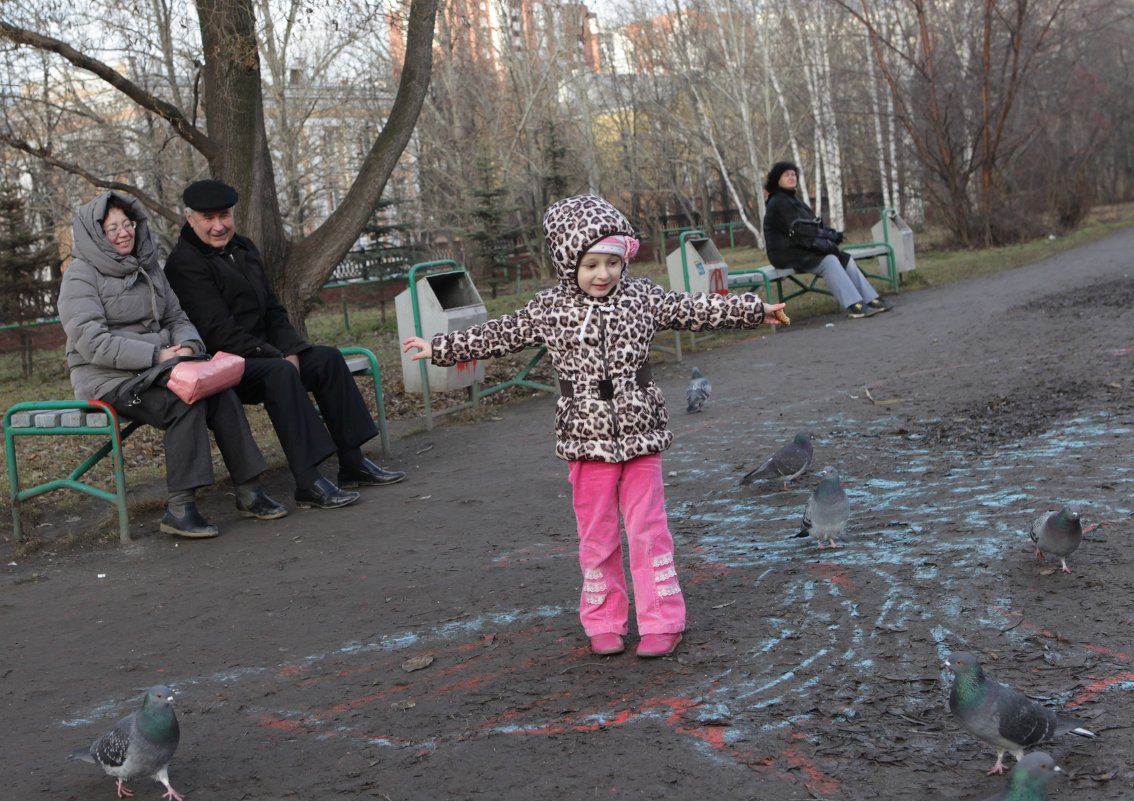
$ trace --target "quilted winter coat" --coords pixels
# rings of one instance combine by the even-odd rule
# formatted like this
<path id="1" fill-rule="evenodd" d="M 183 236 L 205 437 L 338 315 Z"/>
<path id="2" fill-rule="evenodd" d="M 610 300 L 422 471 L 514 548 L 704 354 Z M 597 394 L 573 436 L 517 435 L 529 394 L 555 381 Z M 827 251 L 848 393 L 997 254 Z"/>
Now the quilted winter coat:
<path id="1" fill-rule="evenodd" d="M 147 217 L 140 204 L 124 194 L 105 192 L 76 209 L 73 225 L 72 261 L 65 269 L 57 302 L 59 316 L 66 333 L 66 358 L 75 395 L 82 400 L 103 398 L 115 388 L 157 363 L 160 350 L 175 343 L 188 347 L 198 354 L 205 351 L 199 334 L 184 313 L 159 264 Z M 112 194 L 130 209 L 129 215 L 136 223 L 134 248 L 132 254 L 118 255 L 103 233 L 102 222 Z"/>
<path id="2" fill-rule="evenodd" d="M 557 457 L 567 460 L 588 460 L 615 463 L 666 450 L 672 441 L 664 397 L 648 374 L 648 355 L 656 332 L 665 329 L 697 330 L 758 327 L 764 320 L 763 302 L 756 294 L 728 295 L 671 292 L 644 278 L 632 277 L 625 268 L 617 286 L 604 298 L 591 298 L 578 287 L 576 276 L 578 263 L 589 248 L 605 237 L 618 234 L 633 236 L 633 230 L 626 218 L 604 199 L 585 194 L 561 200 L 548 208 L 543 221 L 545 240 L 559 280 L 557 286 L 541 291 L 519 311 L 461 331 L 434 335 L 432 362 L 441 367 L 461 362 L 502 356 L 530 346 L 546 345 L 564 392 L 557 402 L 555 422 Z"/>

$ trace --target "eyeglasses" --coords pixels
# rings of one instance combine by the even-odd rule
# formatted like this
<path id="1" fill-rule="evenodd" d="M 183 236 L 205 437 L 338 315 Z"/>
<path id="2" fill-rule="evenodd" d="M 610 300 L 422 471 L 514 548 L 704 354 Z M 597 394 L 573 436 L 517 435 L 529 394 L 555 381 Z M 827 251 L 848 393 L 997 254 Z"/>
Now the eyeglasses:
<path id="1" fill-rule="evenodd" d="M 107 238 L 113 238 L 121 231 L 133 231 L 136 227 L 136 222 L 132 220 L 127 220 L 120 224 L 114 224 L 104 228 L 104 233 Z"/>

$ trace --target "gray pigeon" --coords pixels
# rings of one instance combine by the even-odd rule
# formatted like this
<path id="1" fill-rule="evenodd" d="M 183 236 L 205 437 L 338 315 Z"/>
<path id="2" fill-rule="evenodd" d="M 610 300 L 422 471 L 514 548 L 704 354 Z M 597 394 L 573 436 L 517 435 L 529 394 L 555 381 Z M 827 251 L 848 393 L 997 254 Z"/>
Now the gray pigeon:
<path id="1" fill-rule="evenodd" d="M 1042 514 L 1033 521 L 1030 532 L 1031 539 L 1036 543 L 1035 558 L 1042 562 L 1044 553 L 1058 557 L 1061 561 L 1063 573 L 1072 573 L 1066 562 L 1067 557 L 1076 550 L 1082 542 L 1084 532 L 1078 512 L 1066 506 L 1057 512 L 1053 511 Z"/>
<path id="2" fill-rule="evenodd" d="M 1092 738 L 1097 735 L 1083 727 L 1083 721 L 1060 715 L 1016 690 L 986 678 L 976 657 L 968 652 L 954 652 L 947 657 L 946 664 L 955 675 L 948 703 L 952 714 L 964 729 L 997 750 L 997 762 L 987 771 L 989 775 L 1003 773 L 1006 768 L 1003 761 L 1004 753 L 1009 752 L 1018 760 L 1023 759 L 1024 749 L 1066 733 Z"/>
<path id="3" fill-rule="evenodd" d="M 784 490 L 788 489 L 790 483 L 809 469 L 813 458 L 813 448 L 809 432 L 801 431 L 795 435 L 792 442 L 785 444 L 763 463 L 743 477 L 739 483 L 746 485 L 762 479 L 784 477 Z"/>
<path id="4" fill-rule="evenodd" d="M 1007 786 L 1004 790 L 988 799 L 987 801 L 1045 801 L 1048 797 L 1048 786 L 1055 774 L 1064 772 L 1047 752 L 1037 751 L 1025 755 L 1011 771 Z"/>
<path id="5" fill-rule="evenodd" d="M 711 385 L 709 380 L 703 376 L 698 368 L 694 367 L 692 371 L 692 376 L 688 384 L 686 396 L 687 400 L 687 413 L 694 413 L 702 411 L 703 405 L 709 397 L 711 392 Z"/>
<path id="6" fill-rule="evenodd" d="M 837 470 L 832 466 L 826 466 L 818 474 L 821 479 L 808 501 L 803 515 L 802 528 L 797 537 L 810 536 L 816 539 L 818 548 L 838 548 L 835 538 L 843 533 L 849 519 L 849 502 L 845 493 L 841 486 Z"/>
<path id="7" fill-rule="evenodd" d="M 183 796 L 171 787 L 168 777 L 168 765 L 179 743 L 179 727 L 173 707 L 173 692 L 168 686 L 159 685 L 150 688 L 146 694 L 141 708 L 119 720 L 115 727 L 101 736 L 88 747 L 76 750 L 70 757 L 100 765 L 107 774 L 117 779 L 117 794 L 119 798 L 132 795 L 123 783 L 136 778 L 149 777 L 162 783 L 167 791 L 162 797 L 168 801 L 181 801 Z"/>

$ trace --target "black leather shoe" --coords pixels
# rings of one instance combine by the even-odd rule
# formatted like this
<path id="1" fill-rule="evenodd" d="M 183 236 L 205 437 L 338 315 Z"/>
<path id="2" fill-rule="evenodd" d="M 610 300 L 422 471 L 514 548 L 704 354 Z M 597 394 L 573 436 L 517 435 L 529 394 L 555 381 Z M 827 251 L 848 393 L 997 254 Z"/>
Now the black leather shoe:
<path id="1" fill-rule="evenodd" d="M 405 479 L 406 473 L 399 471 L 387 471 L 368 459 L 364 457 L 362 469 L 355 469 L 339 470 L 338 479 L 340 487 L 354 488 L 361 486 L 377 486 L 397 483 Z"/>
<path id="2" fill-rule="evenodd" d="M 352 504 L 360 498 L 360 493 L 352 491 L 345 491 L 341 489 L 325 477 L 320 477 L 311 489 L 297 488 L 294 495 L 297 505 L 302 508 L 334 509 Z"/>
<path id="3" fill-rule="evenodd" d="M 268 497 L 262 488 L 256 490 L 250 503 L 246 504 L 237 496 L 235 504 L 240 516 L 247 518 L 254 518 L 262 520 L 273 520 L 285 517 L 288 513 L 287 509 L 270 497 Z"/>
<path id="4" fill-rule="evenodd" d="M 188 538 L 210 538 L 217 537 L 220 533 L 218 528 L 208 523 L 201 515 L 194 504 L 188 504 L 183 515 L 179 517 L 175 516 L 167 509 L 160 522 L 160 531 L 166 533 Z"/>

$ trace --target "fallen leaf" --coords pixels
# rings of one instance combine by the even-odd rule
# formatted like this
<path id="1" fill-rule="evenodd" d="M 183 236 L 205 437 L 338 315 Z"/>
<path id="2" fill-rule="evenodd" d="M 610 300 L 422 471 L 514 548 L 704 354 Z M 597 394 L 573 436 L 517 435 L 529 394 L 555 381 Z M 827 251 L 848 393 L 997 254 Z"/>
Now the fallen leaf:
<path id="1" fill-rule="evenodd" d="M 407 672 L 411 672 L 428 667 L 434 660 L 433 656 L 425 655 L 423 656 L 413 657 L 402 663 L 402 669 Z"/>

